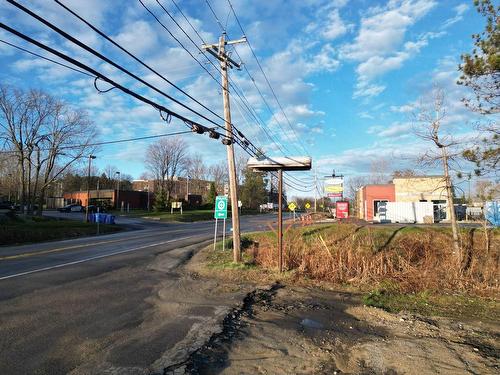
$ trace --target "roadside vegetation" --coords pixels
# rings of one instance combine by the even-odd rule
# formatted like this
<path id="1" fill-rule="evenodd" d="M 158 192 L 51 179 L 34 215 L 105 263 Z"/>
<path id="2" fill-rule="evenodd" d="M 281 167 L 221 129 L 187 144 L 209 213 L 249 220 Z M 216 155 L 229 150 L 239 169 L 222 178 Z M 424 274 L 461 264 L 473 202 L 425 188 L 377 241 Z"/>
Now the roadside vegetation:
<path id="1" fill-rule="evenodd" d="M 238 273 L 244 270 L 243 275 L 231 274 L 234 265 L 229 250 L 223 253 L 220 248 L 208 255 L 208 268 L 212 273 L 222 269 L 223 277 L 239 277 L 244 280 L 260 282 L 280 280 L 284 282 L 319 285 L 363 293 L 365 305 L 380 307 L 392 312 L 405 310 L 423 314 L 478 317 L 498 317 L 500 312 L 498 275 L 499 267 L 500 230 L 491 230 L 487 241 L 482 229 L 471 228 L 463 229 L 459 232 L 462 251 L 460 267 L 456 267 L 456 257 L 452 252 L 453 237 L 449 227 L 361 226 L 353 224 L 337 224 L 325 226 L 311 226 L 303 228 L 289 228 L 284 235 L 285 271 L 282 275 L 278 273 L 278 257 L 275 232 L 248 234 L 243 242 L 245 266 L 238 267 Z M 231 245 L 229 240 L 226 249 Z"/>
<path id="2" fill-rule="evenodd" d="M 13 245 L 65 239 L 96 234 L 96 224 L 85 223 L 71 220 L 61 220 L 35 216 L 31 217 L 27 216 L 26 218 L 16 217 L 5 220 L 0 223 L 0 245 Z M 122 230 L 122 227 L 115 225 L 106 225 L 100 224 L 99 229 L 100 234 L 116 232 Z"/>

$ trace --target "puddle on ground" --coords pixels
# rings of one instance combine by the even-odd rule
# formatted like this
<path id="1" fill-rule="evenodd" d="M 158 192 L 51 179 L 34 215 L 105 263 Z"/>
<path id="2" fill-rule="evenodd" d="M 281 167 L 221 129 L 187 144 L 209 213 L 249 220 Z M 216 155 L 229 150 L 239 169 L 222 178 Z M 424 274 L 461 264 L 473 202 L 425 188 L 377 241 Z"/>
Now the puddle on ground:
<path id="1" fill-rule="evenodd" d="M 301 326 L 308 328 L 319 329 L 323 329 L 324 327 L 324 325 L 319 322 L 308 318 L 304 318 L 300 323 Z"/>

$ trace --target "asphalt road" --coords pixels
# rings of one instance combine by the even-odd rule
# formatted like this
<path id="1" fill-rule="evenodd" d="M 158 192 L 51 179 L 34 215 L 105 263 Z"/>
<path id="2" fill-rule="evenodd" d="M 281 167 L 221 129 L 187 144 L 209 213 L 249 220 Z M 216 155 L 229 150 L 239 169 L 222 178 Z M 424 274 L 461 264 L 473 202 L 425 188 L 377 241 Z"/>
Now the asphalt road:
<path id="1" fill-rule="evenodd" d="M 117 223 L 141 230 L 132 230 L 113 234 L 44 243 L 5 247 L 0 247 L 0 281 L 7 279 L 19 277 L 33 273 L 46 271 L 88 262 L 116 255 L 138 251 L 142 251 L 171 244 L 182 247 L 213 238 L 214 234 L 214 222 L 174 223 L 164 223 L 125 217 L 117 217 Z M 258 215 L 254 216 L 241 216 L 241 232 L 257 231 L 269 228 L 266 223 L 275 221 L 277 215 Z M 50 216 L 56 216 L 77 219 L 80 215 L 55 213 Z M 227 220 L 227 236 L 231 236 L 231 229 L 230 220 Z M 218 229 L 219 237 L 222 237 L 222 224 L 220 221 Z M 0 289 L 0 298 L 3 293 Z"/>
<path id="2" fill-rule="evenodd" d="M 208 291 L 216 290 L 218 285 L 210 285 L 178 274 L 178 267 L 201 245 L 210 243 L 213 238 L 214 222 L 202 222 L 179 224 L 148 223 L 138 219 L 121 218 L 121 223 L 145 229 L 125 231 L 113 234 L 69 240 L 0 248 L 0 374 L 30 374 L 101 373 L 110 371 L 120 373 L 151 373 L 152 369 L 160 369 L 185 348 L 202 339 L 203 326 L 209 337 L 210 330 L 241 297 L 238 293 L 227 293 L 220 297 L 208 297 Z M 268 223 L 276 220 L 276 215 L 242 216 L 241 222 L 242 232 L 268 229 Z"/>

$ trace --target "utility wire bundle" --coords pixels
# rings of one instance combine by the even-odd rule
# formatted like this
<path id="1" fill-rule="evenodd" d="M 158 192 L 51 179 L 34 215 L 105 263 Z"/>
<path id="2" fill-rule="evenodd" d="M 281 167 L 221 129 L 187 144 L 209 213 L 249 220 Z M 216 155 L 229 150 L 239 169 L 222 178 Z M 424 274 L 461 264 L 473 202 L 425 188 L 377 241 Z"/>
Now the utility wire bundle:
<path id="1" fill-rule="evenodd" d="M 159 103 L 117 82 L 101 72 L 1 22 L 0 27 L 25 41 L 42 49 L 70 64 L 66 64 L 20 47 L 4 40 L 0 41 L 20 50 L 77 72 L 94 78 L 94 86 L 101 94 L 116 88 L 126 94 L 158 110 L 161 118 L 169 124 L 173 117 L 182 121 L 194 134 L 208 134 L 211 139 L 220 139 L 224 145 L 237 144 L 247 153 L 251 156 L 263 156 L 262 147 L 256 147 L 233 123 L 231 132 L 226 131 L 225 126 L 210 118 L 146 81 L 121 65 L 72 36 L 29 9 L 14 0 L 6 0 L 12 5 L 51 29 L 62 37 L 127 75 L 157 93 L 207 122 L 209 125 L 202 124 L 178 113 Z M 215 112 L 161 74 L 60 1 L 53 0 L 60 6 L 84 23 L 95 32 L 126 54 L 152 73 L 187 97 L 215 117 L 225 122 L 224 118 Z M 230 85 L 241 106 L 265 133 L 269 140 L 273 143 L 284 153 L 284 146 L 268 131 L 258 113 L 253 109 L 244 93 L 232 79 Z M 141 0 L 138 0 L 142 5 L 155 19 L 210 76 L 221 87 L 221 83 L 213 75 L 182 43 Z M 220 72 L 220 68 L 211 61 L 176 20 L 173 15 L 157 0 L 158 4 L 207 60 Z M 252 47 L 248 45 L 277 103 L 288 123 L 292 132 L 296 135 Z M 247 68 L 243 65 L 245 70 L 258 91 L 261 98 L 277 123 L 283 129 L 271 109 Z M 294 189 L 305 192 L 306 182 L 294 178 L 294 184 L 284 183 Z M 204 42 L 200 34 L 189 21 L 175 1 L 171 0 L 182 15 L 188 22 L 199 38 Z M 229 5 L 242 32 L 244 31 L 232 5 L 228 0 Z M 111 86 L 106 89 L 99 88 L 99 81 L 105 82 Z M 219 25 L 223 27 L 212 8 L 211 10 Z M 208 0 L 207 5 L 211 8 Z"/>

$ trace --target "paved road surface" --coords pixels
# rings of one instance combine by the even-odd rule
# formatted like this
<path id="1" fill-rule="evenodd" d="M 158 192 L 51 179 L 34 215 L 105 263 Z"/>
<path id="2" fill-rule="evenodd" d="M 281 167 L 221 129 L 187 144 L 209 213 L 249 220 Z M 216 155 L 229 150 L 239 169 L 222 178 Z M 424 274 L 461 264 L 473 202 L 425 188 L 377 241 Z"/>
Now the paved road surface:
<path id="1" fill-rule="evenodd" d="M 184 246 L 201 242 L 214 237 L 214 222 L 168 223 L 152 222 L 135 218 L 119 217 L 116 222 L 136 228 L 143 228 L 143 230 L 135 230 L 99 236 L 19 246 L 0 247 L 0 280 L 23 276 L 32 273 L 45 271 L 91 261 L 115 255 L 144 250 L 171 244 L 179 246 Z M 268 228 L 267 223 L 275 221 L 276 215 L 258 215 L 254 216 L 242 216 L 241 221 L 242 232 L 256 231 Z M 227 235 L 231 235 L 231 226 L 228 219 L 227 230 Z M 68 217 L 75 218 L 75 214 L 60 214 Z M 222 229 L 219 225 L 219 233 L 222 237 Z"/>
<path id="2" fill-rule="evenodd" d="M 209 336 L 209 329 L 242 297 L 236 293 L 224 294 L 224 298 L 208 297 L 207 290 L 216 290 L 217 286 L 202 283 L 178 274 L 178 268 L 202 243 L 209 244 L 213 236 L 213 222 L 203 222 L 180 224 L 145 223 L 139 219 L 125 219 L 128 223 L 146 229 L 126 231 L 114 234 L 37 244 L 0 248 L 0 374 L 27 374 L 102 373 L 106 371 L 121 373 L 148 373 L 152 368 L 160 369 L 181 352 L 183 347 L 192 345 L 203 338 L 204 326 Z M 276 219 L 274 214 L 241 217 L 242 231 L 254 231 L 268 228 L 267 223 Z M 137 368 L 149 370 L 138 372 Z"/>

